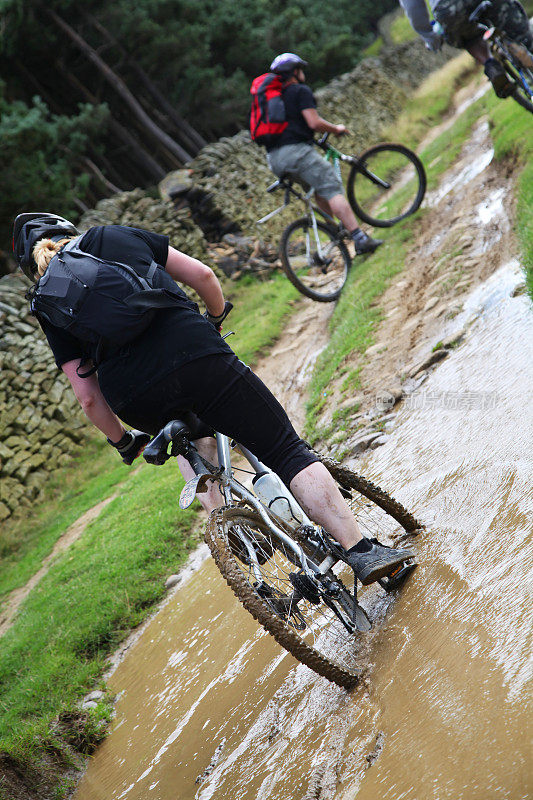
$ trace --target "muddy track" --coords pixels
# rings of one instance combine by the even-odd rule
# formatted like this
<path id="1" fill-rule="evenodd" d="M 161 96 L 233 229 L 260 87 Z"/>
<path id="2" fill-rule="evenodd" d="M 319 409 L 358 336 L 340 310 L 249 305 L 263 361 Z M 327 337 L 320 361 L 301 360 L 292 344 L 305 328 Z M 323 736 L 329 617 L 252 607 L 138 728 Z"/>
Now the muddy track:
<path id="1" fill-rule="evenodd" d="M 523 325 L 526 298 L 513 299 L 518 279 L 510 266 L 509 277 L 496 278 L 516 251 L 509 220 L 513 219 L 512 174 L 492 161 L 488 124 L 479 118 L 460 155 L 428 199 L 429 209 L 409 250 L 406 268 L 382 298 L 386 313 L 370 353 L 352 360 L 363 369 L 362 412 L 375 406 L 375 392 L 399 383 L 429 386 L 432 397 L 445 404 L 451 386 L 454 399 L 463 392 L 490 399 L 494 383 L 501 405 L 486 412 L 435 406 L 412 410 L 400 401 L 388 441 L 363 461 L 361 469 L 387 487 L 393 482 L 406 508 L 422 508 L 424 522 L 440 521 L 415 542 L 420 564 L 411 582 L 392 605 L 379 589 L 367 587 L 363 600 L 376 625 L 359 643 L 358 665 L 370 672 L 351 696 L 302 667 L 295 668 L 240 609 L 209 560 L 155 619 L 110 680 L 111 690 L 125 692 L 117 707 L 118 726 L 95 760 L 75 800 L 122 797 L 127 800 L 175 798 L 179 780 L 180 800 L 238 796 L 251 800 L 334 800 L 383 796 L 413 800 L 481 800 L 487 797 L 522 796 L 527 780 L 521 735 L 526 719 L 522 669 L 515 653 L 524 654 L 523 607 L 516 576 L 524 571 L 513 547 L 501 552 L 500 530 L 523 539 L 528 480 L 518 435 L 509 426 L 518 382 L 504 370 L 513 352 L 513 326 Z M 303 429 L 305 388 L 314 361 L 326 342 L 330 308 L 303 300 L 271 354 L 259 363 L 258 372 Z M 465 331 L 459 348 L 412 378 L 409 373 L 457 326 Z M 503 282 L 501 310 L 472 291 L 496 271 L 495 286 Z M 420 524 L 401 508 L 389 509 L 408 530 Z M 497 326 L 486 333 L 478 322 L 481 308 L 496 309 L 485 324 Z M 479 90 L 477 84 L 462 92 L 456 102 L 465 103 Z M 510 591 L 515 600 L 504 612 L 500 602 Z M 501 361 L 489 366 L 500 341 Z M 329 413 L 337 404 L 341 393 L 333 398 Z M 333 465 L 342 480 L 344 467 Z"/>

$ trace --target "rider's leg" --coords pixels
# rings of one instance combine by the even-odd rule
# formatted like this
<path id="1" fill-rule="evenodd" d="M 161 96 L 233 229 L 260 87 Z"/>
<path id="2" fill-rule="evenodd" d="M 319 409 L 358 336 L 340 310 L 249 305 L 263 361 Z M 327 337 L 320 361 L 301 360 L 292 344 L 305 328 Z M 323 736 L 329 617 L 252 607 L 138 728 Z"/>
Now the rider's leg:
<path id="1" fill-rule="evenodd" d="M 473 57 L 477 61 L 483 66 L 490 57 L 490 50 L 488 44 L 482 39 L 477 39 L 472 42 L 468 43 L 465 48 Z"/>
<path id="2" fill-rule="evenodd" d="M 347 231 L 351 232 L 359 228 L 358 222 L 348 202 L 342 193 L 335 195 L 328 200 L 315 192 L 315 198 L 318 206 L 331 216 L 337 217 L 343 224 Z"/>
<path id="3" fill-rule="evenodd" d="M 497 96 L 501 98 L 507 97 L 513 90 L 513 85 L 508 79 L 500 62 L 492 57 L 487 43 L 481 39 L 477 39 L 466 44 L 465 48 L 473 57 L 477 62 L 483 65 L 485 74 L 491 83 Z"/>
<path id="4" fill-rule="evenodd" d="M 389 574 L 413 555 L 411 551 L 391 548 L 383 545 L 376 540 L 363 538 L 351 511 L 329 472 L 323 464 L 317 462 L 309 465 L 296 474 L 290 482 L 290 489 L 311 519 L 323 527 L 345 550 L 344 559 L 354 570 L 360 581 L 366 585 Z"/>
<path id="5" fill-rule="evenodd" d="M 309 517 L 327 530 L 330 535 L 346 549 L 355 545 L 363 538 L 353 514 L 341 494 L 330 473 L 322 463 L 316 462 L 306 467 L 295 476 L 290 483 L 289 488 Z"/>
<path id="6" fill-rule="evenodd" d="M 335 216 L 341 221 L 345 228 L 349 233 L 354 242 L 355 249 L 357 254 L 372 252 L 382 244 L 382 240 L 370 238 L 359 226 L 358 222 L 345 196 L 339 193 L 328 199 L 325 198 L 315 193 L 316 202 L 319 207 L 331 216 Z"/>
<path id="7" fill-rule="evenodd" d="M 218 482 L 207 481 L 207 492 L 196 495 L 204 509 L 209 515 L 215 509 L 224 505 L 224 499 L 221 494 Z M 216 440 L 212 437 L 205 437 L 194 441 L 194 443 L 200 455 L 213 464 L 217 466 L 218 462 Z M 195 477 L 195 473 L 188 461 L 182 456 L 178 456 L 177 459 L 180 470 L 186 481 Z"/>

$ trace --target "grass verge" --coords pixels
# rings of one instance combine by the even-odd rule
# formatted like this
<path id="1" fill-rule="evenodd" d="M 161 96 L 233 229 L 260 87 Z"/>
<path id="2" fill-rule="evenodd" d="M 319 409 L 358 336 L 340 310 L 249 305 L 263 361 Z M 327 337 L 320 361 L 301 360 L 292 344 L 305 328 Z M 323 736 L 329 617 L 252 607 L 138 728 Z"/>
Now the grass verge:
<path id="1" fill-rule="evenodd" d="M 24 517 L 4 522 L 0 536 L 0 598 L 22 585 L 38 570 L 44 557 L 48 555 L 59 536 L 86 511 L 112 492 L 115 487 L 128 476 L 128 468 L 116 459 L 116 454 L 103 441 L 95 439 L 87 443 L 83 454 L 72 458 L 73 463 L 69 467 L 52 474 L 45 491 L 45 497 L 34 511 Z"/>
<path id="2" fill-rule="evenodd" d="M 236 330 L 236 336 L 229 339 L 229 343 L 241 359 L 248 364 L 253 364 L 261 355 L 265 354 L 282 332 L 287 317 L 301 298 L 298 292 L 281 272 L 275 272 L 271 280 L 259 282 L 252 276 L 243 278 L 231 286 L 225 286 L 228 298 L 234 303 L 234 308 L 225 325 L 225 331 Z"/>
<path id="3" fill-rule="evenodd" d="M 332 425 L 325 429 L 318 422 L 322 409 L 328 402 L 331 384 L 334 378 L 344 375 L 343 389 L 348 392 L 358 389 L 358 373 L 349 371 L 345 363 L 348 356 L 354 352 L 364 353 L 374 340 L 374 332 L 382 317 L 382 312 L 376 302 L 386 289 L 392 277 L 402 270 L 407 244 L 412 235 L 413 221 L 407 220 L 398 225 L 385 244 L 370 258 L 356 260 L 329 324 L 331 335 L 328 345 L 318 358 L 309 387 L 309 399 L 307 404 L 306 435 L 312 444 L 321 439 L 327 439 L 333 431 L 339 429 L 339 424 L 342 420 L 342 412 L 335 412 Z"/>
<path id="4" fill-rule="evenodd" d="M 374 340 L 374 333 L 382 317 L 379 300 L 393 276 L 401 271 L 408 243 L 415 233 L 423 212 L 396 226 L 386 234 L 386 243 L 369 259 L 355 262 L 342 296 L 330 321 L 331 340 L 318 359 L 310 385 L 306 419 L 306 434 L 312 443 L 335 436 L 336 443 L 342 441 L 342 431 L 346 426 L 343 411 L 334 411 L 331 423 L 324 426 L 320 421 L 321 412 L 329 399 L 333 378 L 344 376 L 343 390 L 352 391 L 359 388 L 356 382 L 351 383 L 347 357 L 354 352 L 364 353 Z M 488 93 L 467 108 L 454 123 L 426 146 L 420 155 L 426 168 L 429 190 L 435 188 L 440 177 L 455 161 L 475 122 L 484 113 L 488 113 L 496 159 L 507 159 L 517 172 L 517 216 L 515 226 L 520 244 L 530 292 L 533 296 L 533 142 L 530 115 L 511 100 L 500 102 L 492 93 Z M 436 125 L 446 114 L 455 90 L 470 72 L 470 64 L 461 56 L 429 77 L 406 107 L 395 126 L 396 138 L 415 148 L 427 131 L 429 119 Z M 428 105 L 423 99 L 428 97 L 432 100 Z"/>
<path id="5" fill-rule="evenodd" d="M 67 551 L 57 558 L 48 573 L 31 593 L 15 623 L 3 637 L 0 658 L 0 751 L 30 767 L 44 763 L 46 754 L 53 752 L 67 764 L 73 755 L 57 731 L 59 721 L 72 720 L 68 730 L 76 729 L 78 740 L 74 749 L 88 752 L 103 734 L 96 722 L 105 717 L 105 702 L 88 714 L 81 714 L 77 701 L 100 680 L 109 654 L 113 652 L 129 630 L 140 623 L 165 593 L 164 580 L 169 573 L 175 572 L 197 541 L 195 533 L 196 510 L 178 511 L 177 500 L 183 482 L 174 461 L 168 463 L 159 469 L 144 465 L 123 482 L 120 493 Z"/>
<path id="6" fill-rule="evenodd" d="M 487 99 L 491 128 L 491 135 L 494 143 L 495 157 L 500 160 L 506 159 L 518 175 L 516 185 L 517 210 L 514 227 L 519 241 L 523 265 L 526 275 L 526 282 L 530 296 L 533 300 L 533 139 L 532 116 L 509 99 L 502 103 L 492 96 Z"/>

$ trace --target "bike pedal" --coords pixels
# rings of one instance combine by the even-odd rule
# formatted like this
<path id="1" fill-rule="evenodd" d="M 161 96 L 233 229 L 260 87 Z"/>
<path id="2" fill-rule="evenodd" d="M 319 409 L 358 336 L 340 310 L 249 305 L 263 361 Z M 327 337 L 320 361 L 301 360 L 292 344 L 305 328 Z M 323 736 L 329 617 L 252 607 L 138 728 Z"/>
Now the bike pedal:
<path id="1" fill-rule="evenodd" d="M 413 559 L 397 567 L 392 573 L 378 581 L 381 586 L 388 592 L 393 591 L 403 584 L 404 582 L 414 570 L 417 564 Z"/>

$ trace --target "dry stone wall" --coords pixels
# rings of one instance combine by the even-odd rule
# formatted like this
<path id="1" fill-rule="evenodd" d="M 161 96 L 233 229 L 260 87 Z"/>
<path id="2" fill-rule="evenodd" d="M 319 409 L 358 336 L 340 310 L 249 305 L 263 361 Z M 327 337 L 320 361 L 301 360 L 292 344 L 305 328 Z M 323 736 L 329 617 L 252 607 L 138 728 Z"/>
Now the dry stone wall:
<path id="1" fill-rule="evenodd" d="M 65 376 L 58 371 L 47 343 L 35 319 L 29 314 L 27 301 L 23 298 L 29 284 L 22 275 L 9 275 L 0 279 L 0 324 L 2 333 L 0 339 L 0 522 L 38 500 L 51 472 L 66 465 L 81 448 L 88 433 L 88 425 L 76 401 Z"/>

